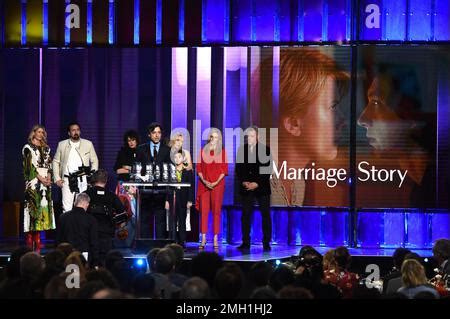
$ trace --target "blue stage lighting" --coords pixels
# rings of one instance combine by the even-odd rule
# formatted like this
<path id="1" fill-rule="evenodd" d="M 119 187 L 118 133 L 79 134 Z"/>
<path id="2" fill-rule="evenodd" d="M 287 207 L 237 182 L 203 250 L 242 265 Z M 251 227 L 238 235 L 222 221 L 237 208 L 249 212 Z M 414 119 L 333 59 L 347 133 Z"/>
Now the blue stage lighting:
<path id="1" fill-rule="evenodd" d="M 145 266 L 145 262 L 144 259 L 140 258 L 135 261 L 135 265 L 138 267 L 142 267 Z"/>
<path id="2" fill-rule="evenodd" d="M 278 266 L 282 263 L 281 262 L 280 260 L 276 260 L 275 262 L 276 266 Z"/>

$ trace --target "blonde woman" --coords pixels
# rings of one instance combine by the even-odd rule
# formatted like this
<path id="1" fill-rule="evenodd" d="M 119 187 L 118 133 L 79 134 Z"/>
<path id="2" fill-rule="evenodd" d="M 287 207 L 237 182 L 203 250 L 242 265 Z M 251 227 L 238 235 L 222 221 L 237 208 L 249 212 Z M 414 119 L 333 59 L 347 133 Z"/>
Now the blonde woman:
<path id="1" fill-rule="evenodd" d="M 224 178 L 228 173 L 228 169 L 227 158 L 225 150 L 222 146 L 222 136 L 220 131 L 216 128 L 212 128 L 208 135 L 208 142 L 202 150 L 196 167 L 200 182 L 198 184 L 196 204 L 197 208 L 200 212 L 201 216 L 201 226 L 202 240 L 199 248 L 204 248 L 206 244 L 206 236 L 208 225 L 208 218 L 210 209 L 213 215 L 214 248 L 218 248 L 218 235 L 220 231 L 221 221 L 221 212 L 224 190 L 225 192 L 225 183 Z"/>
<path id="2" fill-rule="evenodd" d="M 35 125 L 32 129 L 28 138 L 28 143 L 22 148 L 23 162 L 23 170 L 25 182 L 24 215 L 24 229 L 26 245 L 35 251 L 40 252 L 41 245 L 40 232 L 52 229 L 55 229 L 55 223 L 51 190 L 52 161 L 50 155 L 50 149 L 47 143 L 47 134 L 44 126 L 40 125 Z"/>
<path id="3" fill-rule="evenodd" d="M 183 155 L 184 160 L 183 164 L 185 169 L 188 170 L 192 170 L 193 167 L 191 155 L 188 149 L 184 148 L 183 149 L 184 141 L 184 136 L 183 134 L 178 132 L 179 133 L 175 133 L 169 143 L 169 147 L 171 148 L 170 156 L 173 163 L 175 163 L 175 162 L 174 158 L 175 154 L 180 153 Z"/>
<path id="4" fill-rule="evenodd" d="M 397 292 L 404 295 L 410 299 L 414 299 L 417 294 L 421 293 L 426 293 L 434 296 L 434 298 L 439 299 L 439 294 L 433 287 L 429 285 L 426 277 L 424 267 L 420 263 L 420 262 L 414 259 L 406 259 L 403 263 L 401 269 L 402 277 L 402 281 L 403 285 Z"/>

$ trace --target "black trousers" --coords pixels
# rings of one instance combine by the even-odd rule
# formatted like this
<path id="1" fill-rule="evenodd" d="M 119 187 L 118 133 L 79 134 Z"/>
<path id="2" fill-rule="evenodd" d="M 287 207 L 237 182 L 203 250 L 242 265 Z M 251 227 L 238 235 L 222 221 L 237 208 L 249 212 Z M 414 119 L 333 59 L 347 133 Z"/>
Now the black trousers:
<path id="1" fill-rule="evenodd" d="M 153 223 L 151 223 L 151 218 L 155 218 L 155 239 L 167 239 L 166 220 L 165 202 L 166 198 L 166 194 L 145 194 L 141 200 L 140 223 L 140 228 L 141 238 L 153 238 L 153 229 L 149 226 Z"/>
<path id="2" fill-rule="evenodd" d="M 178 201 L 177 199 L 176 204 L 176 214 L 175 218 L 176 218 L 175 222 L 173 224 L 175 228 L 178 223 L 178 241 L 181 243 L 185 243 L 186 239 L 186 228 L 187 206 L 187 201 Z"/>
<path id="3" fill-rule="evenodd" d="M 107 253 L 112 249 L 112 236 L 114 235 L 109 234 L 99 233 L 98 236 L 98 256 L 100 264 L 104 265 Z"/>
<path id="4" fill-rule="evenodd" d="M 248 194 L 242 195 L 242 201 L 243 209 L 241 218 L 242 234 L 242 240 L 244 244 L 250 244 L 250 230 L 251 216 L 253 212 L 253 207 L 255 200 L 258 202 L 262 216 L 263 244 L 269 244 L 271 240 L 272 229 L 272 225 L 270 213 L 270 195 L 259 195 L 248 191 Z"/>

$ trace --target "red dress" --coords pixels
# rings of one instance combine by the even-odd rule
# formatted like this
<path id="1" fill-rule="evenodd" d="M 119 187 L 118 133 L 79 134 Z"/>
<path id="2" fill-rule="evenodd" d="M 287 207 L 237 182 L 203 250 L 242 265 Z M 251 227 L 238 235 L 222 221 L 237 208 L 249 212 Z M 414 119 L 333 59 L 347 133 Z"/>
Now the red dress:
<path id="1" fill-rule="evenodd" d="M 196 203 L 196 208 L 200 211 L 201 217 L 201 232 L 205 235 L 207 232 L 209 211 L 212 211 L 214 224 L 214 234 L 219 234 L 220 230 L 220 218 L 223 199 L 223 195 L 225 188 L 224 177 L 212 190 L 208 188 L 199 180 L 198 185 Z M 216 182 L 221 174 L 228 175 L 228 164 L 225 149 L 222 149 L 221 154 L 214 154 L 211 150 L 209 154 L 204 154 L 204 148 L 199 157 L 199 161 L 196 166 L 197 174 L 203 174 L 203 179 L 209 182 Z"/>

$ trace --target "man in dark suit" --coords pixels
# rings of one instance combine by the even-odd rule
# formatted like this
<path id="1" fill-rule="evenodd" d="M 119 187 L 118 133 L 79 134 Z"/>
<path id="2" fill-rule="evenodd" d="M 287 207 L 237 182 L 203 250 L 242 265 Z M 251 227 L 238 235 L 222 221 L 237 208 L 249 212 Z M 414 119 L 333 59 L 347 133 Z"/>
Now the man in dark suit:
<path id="1" fill-rule="evenodd" d="M 450 240 L 448 239 L 438 239 L 435 243 L 433 247 L 433 257 L 436 261 L 439 266 L 439 270 L 441 274 L 445 275 L 450 278 Z"/>
<path id="2" fill-rule="evenodd" d="M 254 200 L 258 201 L 262 217 L 263 239 L 263 250 L 268 251 L 271 249 L 270 244 L 271 239 L 272 227 L 270 212 L 270 197 L 271 193 L 270 182 L 270 174 L 272 166 L 271 156 L 269 147 L 258 142 L 258 128 L 254 126 L 246 129 L 247 143 L 239 148 L 236 166 L 236 173 L 239 186 L 239 192 L 242 198 L 242 206 L 243 208 L 241 220 L 242 224 L 242 235 L 243 243 L 237 248 L 242 249 L 250 249 L 250 223 Z"/>
<path id="3" fill-rule="evenodd" d="M 159 189 L 152 189 L 142 202 L 141 221 L 141 238 L 147 238 L 151 237 L 150 224 L 150 217 L 155 215 L 156 233 L 156 238 L 161 239 L 167 239 L 166 222 L 166 217 L 165 210 L 169 208 L 168 195 L 165 188 Z M 136 161 L 142 163 L 142 175 L 146 175 L 146 164 L 153 164 L 154 167 L 158 166 L 162 176 L 163 168 L 162 164 L 165 163 L 169 164 L 171 163 L 169 146 L 162 143 L 162 129 L 159 123 L 154 122 L 149 125 L 147 130 L 150 141 L 144 144 L 139 145 L 137 150 Z"/>
<path id="4" fill-rule="evenodd" d="M 60 214 L 57 230 L 57 243 L 69 243 L 77 250 L 81 252 L 88 252 L 89 264 L 94 265 L 98 260 L 98 227 L 96 219 L 86 212 L 89 206 L 90 200 L 89 196 L 85 193 L 81 193 L 76 197 L 73 209 L 61 215 Z"/>

